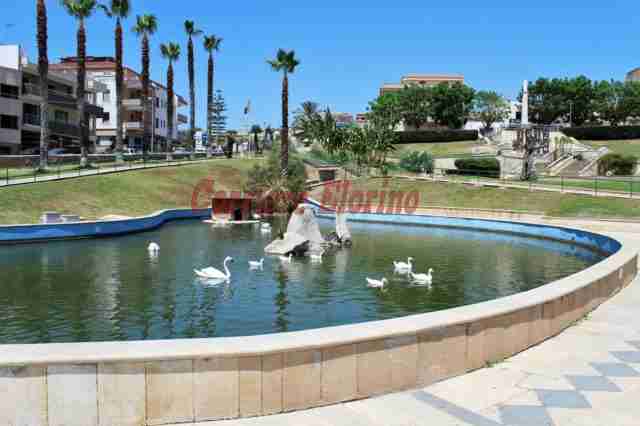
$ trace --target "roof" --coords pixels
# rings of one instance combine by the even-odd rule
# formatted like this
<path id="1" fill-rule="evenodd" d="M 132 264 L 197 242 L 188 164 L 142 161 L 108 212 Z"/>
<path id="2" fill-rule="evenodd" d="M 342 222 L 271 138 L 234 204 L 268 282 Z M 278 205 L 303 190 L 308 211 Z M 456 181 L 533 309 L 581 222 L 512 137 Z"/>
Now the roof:
<path id="1" fill-rule="evenodd" d="M 112 57 L 105 57 L 87 56 L 85 64 L 86 70 L 91 70 L 95 71 L 104 70 L 115 70 L 116 66 L 115 59 Z M 77 67 L 77 57 L 64 57 L 60 59 L 60 63 L 54 64 L 50 64 L 49 68 L 53 71 L 60 70 L 75 70 Z M 141 74 L 134 70 L 124 65 L 125 74 L 130 73 L 141 79 Z M 154 84 L 166 90 L 168 90 L 166 86 L 154 80 L 149 80 Z M 176 94 L 178 100 L 188 106 L 188 103 L 183 96 Z"/>

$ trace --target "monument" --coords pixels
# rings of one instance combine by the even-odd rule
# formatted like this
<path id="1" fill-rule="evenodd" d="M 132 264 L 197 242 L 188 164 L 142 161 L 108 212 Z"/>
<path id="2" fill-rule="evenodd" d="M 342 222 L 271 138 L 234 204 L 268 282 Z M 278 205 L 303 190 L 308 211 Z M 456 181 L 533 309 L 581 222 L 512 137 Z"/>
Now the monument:
<path id="1" fill-rule="evenodd" d="M 521 123 L 522 127 L 529 126 L 529 100 L 528 81 L 524 79 L 523 84 L 523 91 L 521 109 Z"/>

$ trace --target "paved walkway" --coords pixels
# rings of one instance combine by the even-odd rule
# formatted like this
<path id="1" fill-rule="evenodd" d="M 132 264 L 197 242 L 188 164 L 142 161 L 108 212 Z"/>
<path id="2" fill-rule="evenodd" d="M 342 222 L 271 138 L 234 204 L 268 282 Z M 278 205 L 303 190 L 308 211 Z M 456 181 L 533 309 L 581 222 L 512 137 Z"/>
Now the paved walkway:
<path id="1" fill-rule="evenodd" d="M 266 417 L 218 422 L 197 423 L 198 426 L 279 426 L 287 425 L 304 426 L 454 426 L 640 426 L 640 284 L 640 283 L 639 279 L 594 311 L 584 320 L 555 337 L 491 368 L 487 368 L 416 390 L 309 410 Z M 627 234 L 637 235 L 639 241 L 638 227 L 632 225 Z"/>

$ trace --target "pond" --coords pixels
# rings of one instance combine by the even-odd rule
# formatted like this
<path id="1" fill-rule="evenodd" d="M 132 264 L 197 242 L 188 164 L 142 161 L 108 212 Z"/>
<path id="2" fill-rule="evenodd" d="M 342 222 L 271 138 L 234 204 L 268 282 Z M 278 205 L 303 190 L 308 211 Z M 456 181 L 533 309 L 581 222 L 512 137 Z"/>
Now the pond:
<path id="1" fill-rule="evenodd" d="M 395 224 L 350 223 L 354 243 L 351 248 L 326 253 L 322 264 L 312 263 L 308 258 L 294 259 L 291 264 L 283 264 L 277 256 L 265 256 L 263 250 L 273 239 L 274 235 L 261 233 L 259 226 L 247 225 L 215 229 L 195 219 L 168 223 L 154 231 L 118 237 L 0 247 L 0 344 L 162 339 L 252 335 L 308 329 L 391 318 L 440 310 L 489 300 L 529 290 L 580 271 L 602 260 L 604 256 L 582 247 L 545 240 L 478 231 Z M 392 261 L 415 257 L 415 272 L 424 273 L 430 268 L 435 270 L 432 286 L 416 286 L 404 275 L 394 273 Z M 193 270 L 211 266 L 221 269 L 225 256 L 232 256 L 230 283 L 213 285 L 196 277 Z M 382 290 L 367 287 L 366 277 L 378 279 L 386 277 L 390 283 Z M 146 248 L 154 240 L 162 248 L 156 258 L 150 256 Z M 249 270 L 248 261 L 263 258 L 265 262 L 262 270 Z M 334 222 L 323 218 L 320 222 L 323 235 L 334 229 Z"/>

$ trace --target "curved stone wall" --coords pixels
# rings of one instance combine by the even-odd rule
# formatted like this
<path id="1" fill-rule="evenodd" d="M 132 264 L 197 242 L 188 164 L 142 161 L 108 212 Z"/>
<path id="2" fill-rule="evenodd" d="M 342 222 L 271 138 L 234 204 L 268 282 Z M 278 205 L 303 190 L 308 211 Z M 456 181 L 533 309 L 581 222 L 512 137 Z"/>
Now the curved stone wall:
<path id="1" fill-rule="evenodd" d="M 637 273 L 637 248 L 624 239 L 579 230 L 521 223 L 427 216 L 356 216 L 351 219 L 442 225 L 515 233 L 574 242 L 612 253 L 606 260 L 572 276 L 530 291 L 491 301 L 442 311 L 381 321 L 289 333 L 247 337 L 159 341 L 21 345 L 0 345 L 0 425 L 120 425 L 154 425 L 264 415 L 325 405 L 426 385 L 476 369 L 510 356 L 559 333 L 632 281 Z"/>

